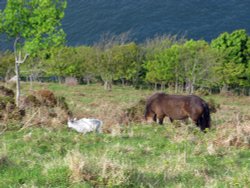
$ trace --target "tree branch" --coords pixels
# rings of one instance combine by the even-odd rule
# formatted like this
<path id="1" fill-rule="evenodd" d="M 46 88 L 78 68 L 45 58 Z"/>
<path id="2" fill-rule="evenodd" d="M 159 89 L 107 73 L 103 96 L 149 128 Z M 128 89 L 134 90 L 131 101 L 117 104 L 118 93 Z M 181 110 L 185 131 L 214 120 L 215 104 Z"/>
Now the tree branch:
<path id="1" fill-rule="evenodd" d="M 29 55 L 30 54 L 26 53 L 24 59 L 18 63 L 20 64 L 24 63 L 27 58 Z"/>

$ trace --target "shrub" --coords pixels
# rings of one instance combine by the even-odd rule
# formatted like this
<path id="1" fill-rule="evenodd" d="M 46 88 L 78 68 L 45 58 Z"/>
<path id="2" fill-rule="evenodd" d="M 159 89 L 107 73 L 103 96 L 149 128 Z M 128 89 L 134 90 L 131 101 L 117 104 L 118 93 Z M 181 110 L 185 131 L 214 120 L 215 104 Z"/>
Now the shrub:
<path id="1" fill-rule="evenodd" d="M 124 111 L 121 117 L 120 123 L 123 123 L 127 124 L 132 122 L 137 123 L 142 122 L 143 120 L 143 116 L 145 108 L 146 102 L 146 100 L 144 99 L 140 99 L 136 104 L 124 110 Z"/>
<path id="2" fill-rule="evenodd" d="M 38 98 L 33 95 L 29 95 L 26 97 L 25 98 L 23 103 L 24 107 L 30 106 L 28 107 L 37 107 L 41 106 L 41 102 L 37 99 Z"/>
<path id="3" fill-rule="evenodd" d="M 55 106 L 57 102 L 55 96 L 53 92 L 48 90 L 40 90 L 35 92 L 35 96 L 37 97 L 40 102 L 48 106 L 52 106 L 51 107 Z"/>

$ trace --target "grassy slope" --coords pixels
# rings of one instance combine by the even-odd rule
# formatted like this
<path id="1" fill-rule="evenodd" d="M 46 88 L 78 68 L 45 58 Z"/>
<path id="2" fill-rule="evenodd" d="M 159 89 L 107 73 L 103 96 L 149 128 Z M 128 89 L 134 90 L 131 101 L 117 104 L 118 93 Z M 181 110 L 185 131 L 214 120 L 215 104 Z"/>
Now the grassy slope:
<path id="1" fill-rule="evenodd" d="M 201 133 L 192 125 L 170 124 L 166 119 L 165 126 L 138 124 L 134 124 L 123 128 L 121 134 L 92 134 L 82 135 L 63 127 L 57 131 L 50 128 L 28 128 L 21 131 L 7 131 L 0 136 L 0 187 L 30 187 L 34 186 L 43 187 L 90 187 L 95 186 L 142 187 L 247 187 L 250 183 L 249 179 L 250 165 L 250 150 L 243 147 L 214 147 L 211 141 L 216 139 L 219 130 L 214 129 L 205 135 Z M 153 91 L 142 91 L 127 87 L 125 88 L 117 87 L 111 92 L 106 92 L 99 86 L 87 86 L 67 87 L 54 84 L 45 85 L 57 94 L 65 96 L 75 115 L 79 117 L 86 116 L 98 117 L 108 124 L 115 123 L 115 114 L 125 108 L 131 106 L 141 98 L 149 95 Z M 247 116 L 249 98 L 227 98 L 213 95 L 217 103 L 222 105 L 221 110 L 212 116 L 214 126 L 224 126 L 234 123 L 237 113 Z M 46 87 L 43 85 L 35 85 L 36 88 Z M 28 92 L 28 85 L 23 89 Z"/>

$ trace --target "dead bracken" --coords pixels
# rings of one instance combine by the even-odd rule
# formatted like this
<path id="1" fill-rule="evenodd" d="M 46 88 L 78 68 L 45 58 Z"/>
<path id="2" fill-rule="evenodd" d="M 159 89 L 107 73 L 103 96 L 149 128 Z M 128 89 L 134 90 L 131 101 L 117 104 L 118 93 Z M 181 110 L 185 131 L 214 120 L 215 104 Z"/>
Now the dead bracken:
<path id="1" fill-rule="evenodd" d="M 20 108 L 16 108 L 14 97 L 14 91 L 3 86 L 0 86 L 0 122 L 9 123 L 7 122 L 18 121 L 22 127 L 37 126 L 49 126 L 54 127 L 63 126 L 67 122 L 67 118 L 71 113 L 69 110 L 68 105 L 64 97 L 55 96 L 53 92 L 48 90 L 40 90 L 36 91 L 29 95 L 22 98 Z"/>

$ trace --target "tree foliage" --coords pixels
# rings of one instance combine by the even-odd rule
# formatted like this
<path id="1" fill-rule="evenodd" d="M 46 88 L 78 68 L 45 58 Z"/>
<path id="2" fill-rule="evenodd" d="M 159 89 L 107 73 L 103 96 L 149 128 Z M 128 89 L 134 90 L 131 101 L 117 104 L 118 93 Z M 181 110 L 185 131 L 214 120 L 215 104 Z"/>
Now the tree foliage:
<path id="1" fill-rule="evenodd" d="M 5 8 L 3 12 L 1 12 L 1 21 L 0 25 L 1 31 L 5 33 L 8 37 L 13 38 L 20 38 L 20 46 L 23 41 L 23 48 L 28 54 L 32 55 L 36 53 L 42 49 L 46 49 L 52 46 L 57 46 L 64 42 L 65 38 L 65 32 L 60 28 L 61 24 L 61 20 L 64 16 L 64 10 L 66 7 L 66 1 L 64 0 L 8 0 Z"/>
<path id="2" fill-rule="evenodd" d="M 229 33 L 226 32 L 221 34 L 218 38 L 214 39 L 211 43 L 211 46 L 216 49 L 222 54 L 223 58 L 223 60 L 219 67 L 218 66 L 217 72 L 220 76 L 220 81 L 222 85 L 245 85 L 249 84 L 248 81 L 248 73 L 247 73 L 249 61 L 249 37 L 246 32 L 245 30 L 237 30 L 229 34 Z"/>
<path id="3" fill-rule="evenodd" d="M 3 12 L 0 12 L 0 31 L 6 34 L 10 38 L 14 39 L 15 70 L 17 78 L 16 101 L 16 105 L 19 106 L 20 90 L 20 70 L 19 66 L 26 61 L 27 55 L 34 57 L 41 50 L 50 48 L 52 46 L 58 46 L 65 41 L 65 34 L 61 27 L 61 20 L 64 15 L 64 10 L 66 7 L 66 0 L 8 0 L 5 8 Z M 23 56 L 22 54 L 26 54 Z"/>
<path id="4" fill-rule="evenodd" d="M 126 35 L 114 35 L 104 36 L 99 42 L 92 46 L 82 46 L 74 47 L 55 45 L 51 48 L 38 51 L 32 55 L 22 74 L 25 75 L 33 74 L 44 76 L 56 76 L 60 78 L 68 76 L 72 76 L 88 83 L 93 80 L 103 82 L 106 89 L 111 90 L 113 82 L 125 84 L 126 83 L 132 84 L 138 88 L 138 83 L 148 86 L 152 83 L 156 86 L 161 85 L 162 90 L 166 86 L 178 92 L 194 93 L 196 89 L 216 90 L 226 88 L 233 89 L 240 88 L 245 91 L 249 92 L 250 82 L 250 40 L 245 30 L 237 30 L 231 33 L 223 33 L 217 38 L 213 40 L 210 44 L 203 40 L 193 40 L 179 39 L 175 36 L 168 36 L 156 37 L 141 44 L 137 44 L 128 40 Z M 0 73 L 7 69 L 3 63 L 0 67 Z M 6 52 L 5 58 L 4 62 L 7 62 L 8 56 Z M 24 50 L 29 48 L 21 48 Z"/>

